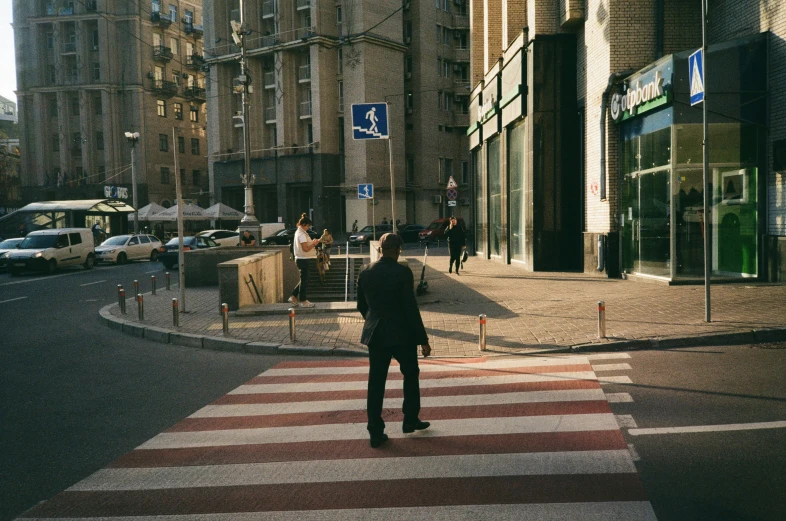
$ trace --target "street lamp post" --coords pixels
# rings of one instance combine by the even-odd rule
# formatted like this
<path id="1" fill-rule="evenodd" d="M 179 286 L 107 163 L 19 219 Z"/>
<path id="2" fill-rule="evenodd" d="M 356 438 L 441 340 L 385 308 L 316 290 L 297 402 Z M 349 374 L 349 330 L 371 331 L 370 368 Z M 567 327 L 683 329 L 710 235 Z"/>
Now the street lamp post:
<path id="1" fill-rule="evenodd" d="M 134 210 L 134 233 L 139 234 L 139 224 L 138 201 L 136 175 L 135 160 L 135 146 L 138 141 L 140 136 L 139 132 L 125 132 L 125 136 L 128 140 L 131 148 L 131 164 L 132 186 L 132 194 Z"/>

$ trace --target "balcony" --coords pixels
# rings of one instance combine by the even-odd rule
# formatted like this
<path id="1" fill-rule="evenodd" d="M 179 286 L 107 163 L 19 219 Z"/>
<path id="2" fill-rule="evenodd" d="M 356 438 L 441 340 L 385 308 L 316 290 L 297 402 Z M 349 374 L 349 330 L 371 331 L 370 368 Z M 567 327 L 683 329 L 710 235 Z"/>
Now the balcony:
<path id="1" fill-rule="evenodd" d="M 74 9 L 73 5 L 65 7 L 60 7 L 57 11 L 58 16 L 67 16 L 74 15 Z"/>
<path id="2" fill-rule="evenodd" d="M 204 88 L 196 86 L 192 86 L 184 89 L 184 96 L 188 99 L 195 102 L 202 103 L 206 102 L 206 92 Z"/>
<path id="3" fill-rule="evenodd" d="M 97 0 L 87 0 L 85 4 L 85 8 L 86 12 L 90 12 L 94 13 L 98 11 L 97 4 Z"/>
<path id="4" fill-rule="evenodd" d="M 458 47 L 454 49 L 454 62 L 461 62 L 470 63 L 470 52 L 468 48 Z"/>
<path id="5" fill-rule="evenodd" d="M 306 118 L 310 118 L 312 115 L 312 101 L 306 101 L 300 102 L 299 111 L 299 116 L 301 119 Z"/>
<path id="6" fill-rule="evenodd" d="M 308 27 L 301 27 L 296 30 L 296 39 L 306 40 L 315 34 L 315 29 L 312 25 Z"/>
<path id="7" fill-rule="evenodd" d="M 310 9 L 311 5 L 311 0 L 297 0 L 296 7 L 297 10 Z"/>
<path id="8" fill-rule="evenodd" d="M 166 28 L 168 27 L 173 23 L 168 14 L 163 13 L 155 11 L 151 13 L 151 20 L 155 25 L 156 23 L 159 27 Z"/>
<path id="9" fill-rule="evenodd" d="M 310 65 L 304 65 L 298 67 L 298 79 L 300 83 L 309 82 L 311 81 L 311 70 Z"/>
<path id="10" fill-rule="evenodd" d="M 471 88 L 471 84 L 469 80 L 460 79 L 456 79 L 454 82 L 454 86 L 456 90 L 457 95 L 460 95 L 461 92 L 469 92 L 470 88 Z"/>
<path id="11" fill-rule="evenodd" d="M 193 54 L 186 57 L 186 67 L 193 70 L 200 70 L 205 63 L 203 56 L 199 54 Z"/>
<path id="12" fill-rule="evenodd" d="M 469 127 L 469 113 L 456 112 L 454 115 L 454 126 L 459 127 Z"/>
<path id="13" fill-rule="evenodd" d="M 157 46 L 153 46 L 153 59 L 157 61 L 166 62 L 170 61 L 173 57 L 173 54 L 170 48 L 163 45 L 159 45 Z"/>
<path id="14" fill-rule="evenodd" d="M 264 0 L 262 3 L 262 15 L 263 19 L 273 17 L 275 14 L 275 0 Z"/>
<path id="15" fill-rule="evenodd" d="M 263 79 L 263 83 L 264 83 L 263 87 L 266 89 L 274 89 L 276 85 L 275 75 L 275 71 L 264 72 Z"/>
<path id="16" fill-rule="evenodd" d="M 265 122 L 269 124 L 272 123 L 274 124 L 276 121 L 276 109 L 275 105 L 270 107 L 266 107 L 265 110 Z"/>
<path id="17" fill-rule="evenodd" d="M 452 17 L 453 29 L 469 29 L 469 17 L 462 15 L 453 15 Z"/>
<path id="18" fill-rule="evenodd" d="M 178 88 L 177 84 L 173 82 L 160 79 L 154 79 L 152 83 L 152 89 L 155 94 L 170 97 L 171 97 L 177 94 Z"/>
<path id="19" fill-rule="evenodd" d="M 185 22 L 185 34 L 193 36 L 196 40 L 202 37 L 204 33 L 203 25 L 198 25 L 191 22 Z"/>
<path id="20" fill-rule="evenodd" d="M 62 47 L 61 54 L 65 55 L 66 54 L 76 54 L 77 50 L 77 43 L 72 41 L 70 42 L 65 42 Z"/>

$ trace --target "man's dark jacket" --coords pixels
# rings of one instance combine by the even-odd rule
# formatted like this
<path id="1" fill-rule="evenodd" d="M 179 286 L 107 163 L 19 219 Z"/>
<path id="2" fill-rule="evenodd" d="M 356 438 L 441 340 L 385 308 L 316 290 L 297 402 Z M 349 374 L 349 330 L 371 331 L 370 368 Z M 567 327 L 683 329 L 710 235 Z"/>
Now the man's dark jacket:
<path id="1" fill-rule="evenodd" d="M 412 272 L 408 267 L 391 258 L 383 257 L 361 272 L 358 282 L 358 293 L 357 308 L 365 320 L 360 342 L 371 347 L 418 345 L 428 344 L 428 339 L 414 295 L 414 280 Z"/>
<path id="2" fill-rule="evenodd" d="M 448 241 L 451 248 L 456 248 L 466 246 L 465 233 L 461 225 L 457 224 L 456 226 L 450 227 L 445 231 L 445 235 Z"/>

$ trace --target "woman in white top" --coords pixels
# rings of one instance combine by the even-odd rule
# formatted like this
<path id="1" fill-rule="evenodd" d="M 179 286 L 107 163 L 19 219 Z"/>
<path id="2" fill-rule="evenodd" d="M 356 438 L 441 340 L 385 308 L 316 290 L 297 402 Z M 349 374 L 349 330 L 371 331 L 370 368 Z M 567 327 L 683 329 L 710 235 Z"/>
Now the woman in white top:
<path id="1" fill-rule="evenodd" d="M 309 264 L 308 259 L 316 258 L 316 252 L 315 247 L 319 243 L 319 239 L 311 239 L 307 232 L 313 222 L 303 213 L 297 224 L 297 228 L 293 240 L 293 249 L 297 267 L 300 273 L 300 279 L 299 284 L 295 287 L 288 301 L 294 305 L 304 307 L 314 307 L 314 304 L 307 300 L 307 296 Z"/>

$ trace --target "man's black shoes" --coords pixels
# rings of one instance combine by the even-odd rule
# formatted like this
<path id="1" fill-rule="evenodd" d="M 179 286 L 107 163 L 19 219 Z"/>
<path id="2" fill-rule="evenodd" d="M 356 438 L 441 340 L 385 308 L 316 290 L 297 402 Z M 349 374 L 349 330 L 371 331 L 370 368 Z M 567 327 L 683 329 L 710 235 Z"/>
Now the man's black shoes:
<path id="1" fill-rule="evenodd" d="M 370 439 L 370 446 L 373 448 L 378 448 L 389 439 L 388 435 L 383 433 L 379 435 L 372 435 Z"/>
<path id="2" fill-rule="evenodd" d="M 416 431 L 423 430 L 427 429 L 431 424 L 428 422 L 418 420 L 417 422 L 411 423 L 404 423 L 402 429 L 404 433 L 412 433 Z"/>

